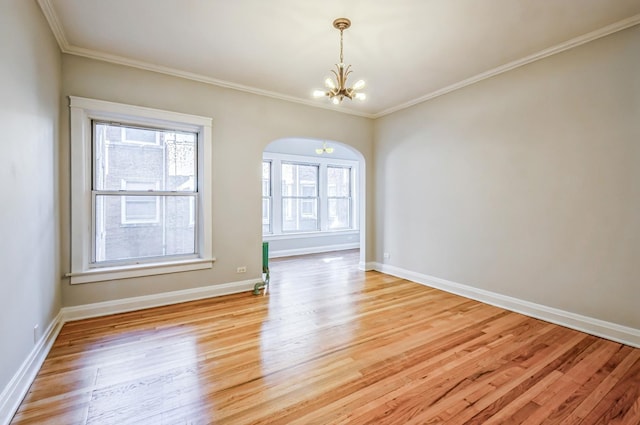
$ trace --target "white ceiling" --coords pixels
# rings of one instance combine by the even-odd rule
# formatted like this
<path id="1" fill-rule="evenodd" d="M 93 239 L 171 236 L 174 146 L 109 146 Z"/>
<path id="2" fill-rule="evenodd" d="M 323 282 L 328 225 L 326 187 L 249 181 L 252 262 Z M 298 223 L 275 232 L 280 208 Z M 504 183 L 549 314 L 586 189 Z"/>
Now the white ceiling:
<path id="1" fill-rule="evenodd" d="M 234 0 L 38 0 L 64 52 L 122 63 L 248 91 L 371 117 L 380 116 L 486 77 L 627 27 L 640 23 L 640 0 Z M 331 26 L 336 17 L 350 17 L 353 26 L 344 32 L 344 60 L 354 68 L 350 83 L 362 78 L 367 82 L 365 102 L 345 100 L 338 109 L 324 99 L 312 99 L 312 89 L 322 89 L 324 80 L 338 61 L 340 33 Z"/>

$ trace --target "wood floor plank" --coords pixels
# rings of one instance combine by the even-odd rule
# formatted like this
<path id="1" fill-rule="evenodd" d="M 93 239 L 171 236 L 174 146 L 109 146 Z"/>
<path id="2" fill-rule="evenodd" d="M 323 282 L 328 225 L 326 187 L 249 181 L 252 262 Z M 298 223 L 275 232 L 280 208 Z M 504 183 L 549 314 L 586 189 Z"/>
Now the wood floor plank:
<path id="1" fill-rule="evenodd" d="M 357 270 L 358 251 L 346 251 L 274 260 L 271 264 L 271 291 L 264 297 L 246 293 L 66 323 L 11 424 L 253 424 L 324 424 L 556 424 L 571 425 L 610 424 L 640 425 L 640 350 L 383 274 Z"/>

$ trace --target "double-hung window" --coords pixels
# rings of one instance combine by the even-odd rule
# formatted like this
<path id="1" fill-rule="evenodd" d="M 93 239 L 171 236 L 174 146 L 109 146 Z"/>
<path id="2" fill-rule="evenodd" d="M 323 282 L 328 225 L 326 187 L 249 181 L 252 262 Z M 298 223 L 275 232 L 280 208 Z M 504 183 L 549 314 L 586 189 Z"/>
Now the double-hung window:
<path id="1" fill-rule="evenodd" d="M 339 230 L 350 229 L 352 226 L 351 222 L 352 212 L 352 200 L 351 167 L 345 166 L 328 165 L 327 168 L 327 216 L 329 229 L 334 230 Z"/>
<path id="2" fill-rule="evenodd" d="M 281 167 L 282 218 L 282 232 L 299 232 L 319 230 L 319 222 L 318 218 L 319 204 L 319 166 L 312 164 L 306 164 L 283 162 Z"/>
<path id="3" fill-rule="evenodd" d="M 271 221 L 272 213 L 272 161 L 263 161 L 262 166 L 262 231 L 264 235 L 272 232 L 272 219 Z"/>
<path id="4" fill-rule="evenodd" d="M 202 117 L 81 98 L 71 97 L 72 203 L 72 258 L 71 283 L 78 283 L 209 268 L 212 264 L 211 239 L 210 155 L 211 119 Z"/>
<path id="5" fill-rule="evenodd" d="M 93 253 L 91 265 L 95 267 L 191 256 L 196 255 L 196 222 L 195 211 L 189 206 L 197 202 L 198 193 L 196 184 L 197 168 L 197 133 L 147 127 L 143 128 L 121 123 L 112 123 L 93 120 L 92 133 L 93 173 L 92 205 Z M 128 139 L 133 134 L 137 139 Z"/>

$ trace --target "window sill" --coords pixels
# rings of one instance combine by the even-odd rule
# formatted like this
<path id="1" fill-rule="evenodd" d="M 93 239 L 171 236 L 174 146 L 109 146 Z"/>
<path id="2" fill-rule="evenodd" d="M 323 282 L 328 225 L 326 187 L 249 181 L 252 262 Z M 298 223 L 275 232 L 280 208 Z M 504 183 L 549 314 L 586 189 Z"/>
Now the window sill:
<path id="1" fill-rule="evenodd" d="M 293 239 L 316 238 L 336 236 L 347 235 L 359 235 L 359 229 L 350 229 L 348 230 L 324 231 L 305 232 L 293 233 L 271 234 L 263 234 L 263 240 L 266 241 L 278 240 Z"/>
<path id="2" fill-rule="evenodd" d="M 77 272 L 72 272 L 64 275 L 70 279 L 70 284 L 78 284 L 130 278 L 182 272 L 207 269 L 211 269 L 216 258 L 202 259 L 185 260 L 172 262 L 139 264 L 128 266 L 106 267 Z"/>

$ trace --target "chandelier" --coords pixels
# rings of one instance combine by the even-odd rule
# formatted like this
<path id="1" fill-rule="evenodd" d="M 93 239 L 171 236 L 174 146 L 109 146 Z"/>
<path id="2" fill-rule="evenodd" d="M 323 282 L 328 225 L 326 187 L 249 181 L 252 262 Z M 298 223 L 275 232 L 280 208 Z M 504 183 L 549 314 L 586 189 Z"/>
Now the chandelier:
<path id="1" fill-rule="evenodd" d="M 322 148 L 319 148 L 315 149 L 316 154 L 320 155 L 325 154 L 323 153 L 329 154 L 333 153 L 334 149 L 333 147 L 327 147 L 327 145 L 326 140 L 323 144 Z"/>
<path id="2" fill-rule="evenodd" d="M 357 92 L 365 87 L 365 82 L 359 79 L 351 88 L 347 87 L 346 83 L 348 76 L 351 72 L 351 65 L 345 66 L 343 59 L 343 31 L 351 26 L 351 21 L 346 18 L 339 18 L 334 20 L 333 26 L 340 31 L 340 60 L 338 64 L 335 64 L 337 70 L 331 70 L 335 77 L 335 81 L 331 78 L 325 79 L 325 85 L 328 91 L 316 90 L 312 94 L 317 98 L 326 96 L 330 98 L 333 104 L 338 105 L 345 97 L 351 99 L 355 98 L 359 100 L 363 100 L 367 97 L 363 92 Z"/>

